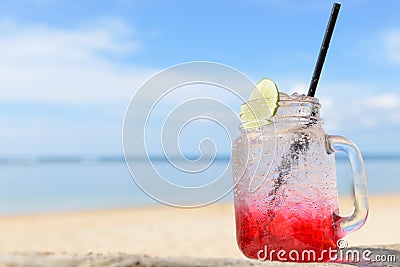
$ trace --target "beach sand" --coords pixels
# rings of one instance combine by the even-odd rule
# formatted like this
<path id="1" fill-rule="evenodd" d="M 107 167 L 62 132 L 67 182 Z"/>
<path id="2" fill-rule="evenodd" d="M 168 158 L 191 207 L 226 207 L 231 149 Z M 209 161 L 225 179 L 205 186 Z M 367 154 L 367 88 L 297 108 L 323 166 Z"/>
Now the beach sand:
<path id="1" fill-rule="evenodd" d="M 82 253 L 126 253 L 131 254 L 164 257 L 244 258 L 236 245 L 233 207 L 233 203 L 222 203 L 195 209 L 181 209 L 162 206 L 154 207 L 67 213 L 9 216 L 0 216 L 0 253 L 31 252 Z M 391 196 L 370 196 L 370 213 L 367 223 L 361 230 L 346 237 L 350 246 L 369 246 L 400 243 L 400 194 Z M 341 199 L 342 212 L 350 213 L 352 205 L 351 199 Z"/>

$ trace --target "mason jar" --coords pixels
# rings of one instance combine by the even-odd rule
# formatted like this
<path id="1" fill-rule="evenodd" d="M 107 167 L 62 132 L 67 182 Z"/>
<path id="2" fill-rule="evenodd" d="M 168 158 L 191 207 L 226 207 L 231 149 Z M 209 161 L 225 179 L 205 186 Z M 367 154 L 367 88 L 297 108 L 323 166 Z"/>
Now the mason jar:
<path id="1" fill-rule="evenodd" d="M 234 197 L 237 243 L 244 255 L 250 258 L 265 260 L 296 261 L 306 262 L 330 260 L 338 247 L 337 242 L 347 234 L 360 228 L 365 222 L 368 212 L 367 180 L 362 156 L 357 146 L 345 137 L 326 134 L 323 129 L 323 121 L 320 117 L 320 105 L 317 98 L 297 95 L 290 96 L 281 93 L 276 114 L 270 120 L 244 121 L 240 128 L 242 133 L 234 142 L 232 148 L 232 165 L 234 184 Z M 354 213 L 346 217 L 339 216 L 338 199 L 334 151 L 343 151 L 350 162 L 354 183 Z M 248 105 L 247 112 L 252 112 L 257 103 L 246 102 L 242 105 Z M 248 118 L 252 116 L 241 116 Z"/>

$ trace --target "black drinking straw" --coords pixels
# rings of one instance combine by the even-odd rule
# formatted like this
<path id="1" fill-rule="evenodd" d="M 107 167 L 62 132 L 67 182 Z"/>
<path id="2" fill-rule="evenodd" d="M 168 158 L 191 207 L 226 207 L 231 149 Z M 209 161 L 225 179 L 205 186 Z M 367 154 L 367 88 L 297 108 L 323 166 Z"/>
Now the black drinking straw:
<path id="1" fill-rule="evenodd" d="M 319 80 L 323 66 L 329 46 L 335 25 L 337 19 L 341 4 L 337 3 L 334 3 L 329 21 L 326 30 L 317 61 L 312 78 L 308 93 L 308 96 L 314 97 Z"/>

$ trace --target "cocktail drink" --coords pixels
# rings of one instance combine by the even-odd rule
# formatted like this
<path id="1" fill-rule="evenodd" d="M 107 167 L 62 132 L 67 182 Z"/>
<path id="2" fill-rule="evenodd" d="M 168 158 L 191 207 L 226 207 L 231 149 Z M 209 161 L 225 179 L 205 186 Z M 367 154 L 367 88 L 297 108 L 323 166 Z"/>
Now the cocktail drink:
<path id="1" fill-rule="evenodd" d="M 327 135 L 322 128 L 323 122 L 320 116 L 320 105 L 317 98 L 296 94 L 290 95 L 279 93 L 276 111 L 273 117 L 266 119 L 256 115 L 262 108 L 262 99 L 251 100 L 242 106 L 242 116 L 241 135 L 235 140 L 232 150 L 234 186 L 234 197 L 237 241 L 240 249 L 249 258 L 265 260 L 296 261 L 326 261 L 334 258 L 338 240 L 347 234 L 360 228 L 365 222 L 368 211 L 366 174 L 360 152 L 354 144 L 344 137 Z M 349 157 L 352 169 L 355 189 L 355 212 L 349 217 L 339 216 L 337 187 L 335 169 L 335 151 L 343 151 Z M 270 106 L 267 101 L 264 106 Z"/>
<path id="2" fill-rule="evenodd" d="M 320 105 L 318 99 L 314 97 L 321 72 L 340 7 L 340 3 L 334 3 L 307 96 L 296 94 L 290 95 L 279 93 L 276 84 L 267 78 L 260 81 L 251 93 L 248 101 L 241 106 L 241 134 L 232 144 L 232 166 L 234 182 L 234 197 L 237 243 L 246 257 L 263 260 L 296 261 L 304 262 L 336 260 L 336 254 L 341 237 L 362 227 L 368 215 L 368 199 L 366 174 L 361 154 L 355 144 L 343 137 L 327 135 L 322 128 L 323 123 L 320 117 Z M 338 198 L 334 152 L 343 151 L 350 161 L 354 183 L 354 212 L 350 216 L 344 217 L 339 216 Z"/>

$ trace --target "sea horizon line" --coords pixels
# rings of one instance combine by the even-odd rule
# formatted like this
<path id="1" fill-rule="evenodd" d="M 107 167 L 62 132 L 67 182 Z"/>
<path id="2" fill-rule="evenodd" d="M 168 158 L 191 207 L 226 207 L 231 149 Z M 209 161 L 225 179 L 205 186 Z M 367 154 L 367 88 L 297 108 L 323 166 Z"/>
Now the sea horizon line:
<path id="1" fill-rule="evenodd" d="M 151 155 L 147 157 L 137 155 L 125 159 L 123 155 L 88 156 L 72 155 L 51 155 L 47 156 L 19 157 L 8 157 L 0 156 L 0 165 L 7 164 L 37 164 L 68 163 L 72 164 L 81 163 L 113 163 L 129 161 L 146 161 L 149 159 L 152 161 L 165 161 L 169 160 L 178 161 L 190 161 L 194 162 L 199 161 L 230 161 L 232 155 L 228 154 L 206 155 L 201 156 L 190 154 L 188 155 L 174 155 L 170 156 L 160 155 Z M 363 155 L 364 160 L 400 160 L 400 154 L 384 153 L 367 153 Z M 339 154 L 336 157 L 337 160 L 344 160 L 347 158 L 343 155 Z"/>

